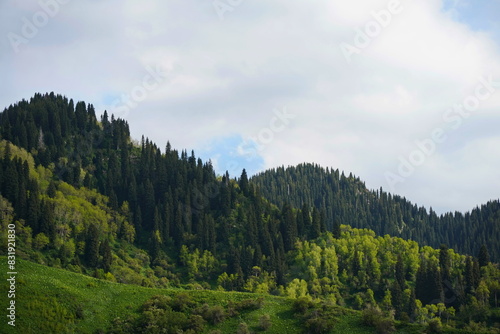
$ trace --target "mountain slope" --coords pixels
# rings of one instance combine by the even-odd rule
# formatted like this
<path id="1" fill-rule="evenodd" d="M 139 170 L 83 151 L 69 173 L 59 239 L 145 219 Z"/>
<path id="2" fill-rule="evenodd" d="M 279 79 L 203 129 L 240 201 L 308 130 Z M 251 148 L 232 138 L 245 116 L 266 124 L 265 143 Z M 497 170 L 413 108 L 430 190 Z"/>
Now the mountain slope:
<path id="1" fill-rule="evenodd" d="M 413 204 L 405 198 L 379 190 L 375 191 L 368 190 L 360 179 L 351 175 L 347 176 L 337 170 L 327 169 L 311 164 L 303 164 L 295 167 L 281 168 L 269 170 L 252 177 L 251 182 L 260 189 L 261 194 L 275 204 L 279 206 L 289 203 L 296 207 L 313 206 L 325 212 L 329 230 L 338 221 L 355 227 L 372 229 L 379 235 L 387 234 L 417 241 L 421 244 L 436 247 L 445 244 L 462 253 L 478 256 L 482 244 L 486 246 L 493 261 L 500 261 L 500 204 L 498 200 L 489 202 L 464 214 L 457 212 L 437 216 L 435 212 Z"/>
<path id="2" fill-rule="evenodd" d="M 16 327 L 10 327 L 4 320 L 0 324 L 0 332 L 25 334 L 36 333 L 87 333 L 108 332 L 115 324 L 130 318 L 134 319 L 141 317 L 141 306 L 155 296 L 175 296 L 183 293 L 192 298 L 193 302 L 200 304 L 217 305 L 227 307 L 228 303 L 236 303 L 247 300 L 256 300 L 259 296 L 254 294 L 234 292 L 200 291 L 187 291 L 176 289 L 154 289 L 114 283 L 98 280 L 78 274 L 44 266 L 21 260 L 17 263 L 20 276 L 16 305 Z M 241 322 L 247 323 L 251 329 L 259 328 L 259 319 L 264 315 L 269 315 L 271 324 L 266 333 L 302 333 L 301 323 L 293 316 L 293 300 L 272 296 L 263 296 L 262 306 L 254 310 L 240 311 L 238 316 L 230 317 L 216 325 L 206 324 L 204 329 L 197 333 L 208 333 L 213 330 L 220 330 L 224 333 L 233 333 Z M 344 310 L 344 314 L 339 317 L 336 328 L 344 333 L 372 333 L 371 329 L 362 325 L 359 312 Z M 6 257 L 0 257 L 1 268 L 5 269 Z M 7 294 L 4 284 L 1 288 L 2 295 Z M 2 301 L 2 308 L 7 305 Z"/>

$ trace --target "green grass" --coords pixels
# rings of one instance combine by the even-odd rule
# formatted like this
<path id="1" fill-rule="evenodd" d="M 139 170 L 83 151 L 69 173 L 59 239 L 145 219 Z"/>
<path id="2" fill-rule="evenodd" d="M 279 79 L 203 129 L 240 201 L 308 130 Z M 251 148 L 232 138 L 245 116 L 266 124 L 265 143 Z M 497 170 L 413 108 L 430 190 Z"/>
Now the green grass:
<path id="1" fill-rule="evenodd" d="M 172 289 L 158 289 L 113 283 L 96 279 L 67 271 L 37 264 L 19 259 L 16 265 L 17 272 L 16 311 L 16 328 L 9 326 L 6 321 L 7 295 L 8 288 L 5 279 L 1 286 L 0 297 L 1 308 L 4 314 L 0 326 L 0 333 L 20 333 L 24 334 L 35 333 L 95 333 L 101 330 L 105 332 L 112 320 L 118 317 L 124 319 L 138 314 L 140 306 L 151 297 L 158 294 L 175 295 L 182 290 Z M 264 303 L 261 309 L 245 312 L 216 326 L 207 326 L 205 333 L 217 328 L 223 333 L 234 333 L 240 322 L 246 322 L 253 332 L 259 333 L 258 325 L 260 316 L 270 314 L 272 326 L 268 331 L 260 333 L 293 334 L 302 332 L 302 327 L 292 310 L 292 300 L 273 296 L 264 296 Z M 183 291 L 188 294 L 198 303 L 227 306 L 230 301 L 235 302 L 247 299 L 255 299 L 260 295 L 245 293 L 211 291 Z M 362 326 L 359 312 L 341 308 L 343 315 L 340 316 L 333 333 L 374 333 L 373 329 Z M 5 257 L 0 257 L 0 269 L 3 273 L 7 272 Z"/>

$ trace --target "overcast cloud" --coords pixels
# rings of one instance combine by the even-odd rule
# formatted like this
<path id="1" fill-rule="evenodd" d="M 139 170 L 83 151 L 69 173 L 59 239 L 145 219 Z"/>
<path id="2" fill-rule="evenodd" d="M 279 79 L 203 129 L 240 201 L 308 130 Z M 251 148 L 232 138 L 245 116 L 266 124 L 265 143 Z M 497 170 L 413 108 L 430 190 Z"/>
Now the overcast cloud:
<path id="1" fill-rule="evenodd" d="M 105 109 L 128 120 L 135 140 L 145 134 L 163 149 L 168 139 L 176 149 L 192 149 L 204 159 L 211 158 L 219 173 L 229 170 L 236 177 L 244 167 L 252 173 L 272 167 L 310 162 L 355 173 L 373 189 L 381 188 L 405 196 L 411 201 L 439 211 L 465 211 L 500 196 L 500 29 L 496 16 L 500 11 L 500 1 L 447 1 L 435 0 L 415 1 L 359 0 L 355 1 L 203 0 L 134 1 L 130 0 L 57 0 L 23 1 L 5 0 L 0 3 L 0 72 L 2 76 L 0 95 L 1 108 L 39 92 L 54 92 L 93 104 L 100 113 Z M 367 29 L 370 36 L 358 36 Z M 381 23 L 374 23 L 377 12 Z M 453 109 L 459 103 L 466 107 Z"/>

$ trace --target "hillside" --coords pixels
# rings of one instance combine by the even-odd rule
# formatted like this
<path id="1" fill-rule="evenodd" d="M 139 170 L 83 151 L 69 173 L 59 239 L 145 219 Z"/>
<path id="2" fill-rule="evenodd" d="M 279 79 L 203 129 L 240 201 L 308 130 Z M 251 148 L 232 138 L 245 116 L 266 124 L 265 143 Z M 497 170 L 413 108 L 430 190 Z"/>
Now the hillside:
<path id="1" fill-rule="evenodd" d="M 311 333 L 329 333 L 338 326 L 359 327 L 360 319 L 380 332 L 390 332 L 396 327 L 418 332 L 424 329 L 452 331 L 456 329 L 497 332 L 499 325 L 498 295 L 500 291 L 500 271 L 491 254 L 498 254 L 497 201 L 470 215 L 470 236 L 459 234 L 469 246 L 479 239 L 483 244 L 472 257 L 438 242 L 447 232 L 447 225 L 437 223 L 440 218 L 389 194 L 368 191 L 359 179 L 308 165 L 298 166 L 296 174 L 282 170 L 270 171 L 249 181 L 245 169 L 239 178 L 216 175 L 210 163 L 195 157 L 195 152 L 177 151 L 168 143 L 163 151 L 144 136 L 139 143 L 132 140 L 127 122 L 104 113 L 99 121 L 92 105 L 50 93 L 23 100 L 0 113 L 0 234 L 4 241 L 15 233 L 15 246 L 2 244 L 0 255 L 13 255 L 19 262 L 19 322 L 29 329 L 36 326 L 22 319 L 22 312 L 33 314 L 42 310 L 48 332 L 72 331 L 72 324 L 94 331 L 98 328 L 113 333 L 155 333 L 167 326 L 171 331 L 200 332 L 201 325 L 223 313 L 229 325 L 220 324 L 223 333 L 236 332 L 235 310 L 261 309 L 255 305 L 258 295 L 279 310 L 268 310 L 280 320 L 300 323 L 296 330 Z M 185 290 L 198 302 L 178 304 L 176 292 Z M 223 302 L 227 296 L 253 296 L 241 305 Z M 156 293 L 163 291 L 174 297 L 148 301 L 147 291 Z M 211 299 L 225 309 L 215 310 L 200 302 L 211 292 Z M 43 294 L 46 288 L 51 289 L 50 297 L 39 302 L 30 297 Z M 249 325 L 255 327 L 256 316 L 248 318 Z M 402 229 L 401 238 L 393 236 L 395 229 Z M 83 283 L 74 291 L 72 281 Z M 229 294 L 231 290 L 255 295 Z M 140 294 L 137 304 L 128 302 Z M 110 323 L 119 314 L 121 321 Z M 412 240 L 422 237 L 422 245 Z M 67 270 L 53 271 L 48 266 Z M 163 322 L 149 323 L 158 317 Z M 109 302 L 119 302 L 116 309 Z M 423 246 L 437 242 L 436 247 Z"/>
<path id="2" fill-rule="evenodd" d="M 260 318 L 264 315 L 270 315 L 270 326 L 266 333 L 302 333 L 301 325 L 294 315 L 292 300 L 280 297 L 234 292 L 203 291 L 172 289 L 156 289 L 113 283 L 95 279 L 63 270 L 44 266 L 21 260 L 18 264 L 18 270 L 21 278 L 18 283 L 17 314 L 16 328 L 9 328 L 3 321 L 0 325 L 0 332 L 25 334 L 36 333 L 96 333 L 102 331 L 108 332 L 118 320 L 135 319 L 141 317 L 141 306 L 155 296 L 167 296 L 174 297 L 180 295 L 186 296 L 197 305 L 223 306 L 226 310 L 231 303 L 236 304 L 243 301 L 263 299 L 259 307 L 240 310 L 236 316 L 226 316 L 225 320 L 216 325 L 205 324 L 204 329 L 198 333 L 208 333 L 214 330 L 220 330 L 224 333 L 233 333 L 240 323 L 246 323 L 252 330 L 258 330 Z M 351 311 L 338 308 L 339 315 L 336 329 L 346 333 L 372 333 L 371 329 L 361 324 L 360 312 Z M 5 269 L 6 257 L 0 257 L 1 269 Z M 2 295 L 7 292 L 2 284 Z"/>
<path id="3" fill-rule="evenodd" d="M 458 212 L 445 214 L 438 216 L 434 211 L 419 207 L 403 197 L 380 190 L 369 190 L 359 178 L 351 174 L 347 176 L 339 171 L 310 164 L 303 164 L 295 167 L 282 167 L 266 171 L 255 176 L 251 180 L 259 189 L 263 196 L 280 207 L 286 203 L 290 203 L 295 207 L 307 206 L 316 208 L 325 214 L 329 230 L 340 222 L 356 227 L 373 229 L 379 236 L 387 234 L 417 241 L 421 244 L 437 247 L 444 244 L 462 253 L 477 256 L 482 245 L 487 246 L 492 261 L 500 261 L 500 255 L 500 204 L 498 200 L 488 202 L 465 213 Z"/>

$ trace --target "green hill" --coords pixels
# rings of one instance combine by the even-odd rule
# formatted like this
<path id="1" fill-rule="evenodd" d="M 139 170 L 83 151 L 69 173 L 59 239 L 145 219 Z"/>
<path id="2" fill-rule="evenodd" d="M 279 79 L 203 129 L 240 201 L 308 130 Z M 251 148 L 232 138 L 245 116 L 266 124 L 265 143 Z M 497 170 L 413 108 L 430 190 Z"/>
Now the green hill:
<path id="1" fill-rule="evenodd" d="M 62 270 L 19 260 L 17 264 L 16 309 L 16 327 L 10 327 L 4 319 L 0 325 L 0 333 L 18 333 L 22 334 L 37 333 L 95 333 L 108 331 L 114 319 L 124 319 L 139 317 L 141 307 L 147 300 L 156 295 L 174 296 L 180 293 L 185 293 L 197 303 L 227 307 L 228 303 L 235 303 L 247 300 L 254 300 L 259 297 L 263 298 L 262 308 L 241 313 L 215 326 L 206 326 L 205 333 L 218 329 L 223 333 L 235 333 L 240 322 L 246 322 L 252 330 L 258 331 L 259 318 L 267 313 L 270 317 L 271 326 L 265 333 L 302 333 L 302 326 L 298 318 L 294 317 L 292 299 L 266 295 L 261 296 L 250 293 L 169 289 L 155 289 L 109 282 Z M 360 312 L 339 308 L 342 314 L 334 328 L 342 333 L 372 333 L 371 329 L 361 324 Z M 0 257 L 2 272 L 6 272 L 6 257 Z M 7 285 L 1 284 L 1 296 L 7 295 Z M 6 298 L 2 298 L 1 308 L 5 310 L 7 306 Z"/>
<path id="2" fill-rule="evenodd" d="M 490 259 L 495 262 L 500 261 L 500 248 L 498 244 L 500 237 L 500 200 L 493 200 L 466 213 L 456 212 L 448 212 L 438 216 L 434 211 L 411 202 L 406 198 L 386 192 L 382 189 L 372 190 L 368 189 L 360 178 L 334 169 L 325 168 L 312 164 L 301 164 L 297 166 L 281 167 L 265 171 L 251 178 L 250 182 L 259 187 L 262 196 L 280 207 L 288 203 L 297 208 L 305 206 L 314 207 L 326 217 L 327 229 L 332 230 L 340 223 L 350 225 L 357 228 L 368 228 L 380 235 L 386 234 L 416 241 L 420 244 L 438 248 L 442 243 L 463 254 L 477 256 L 483 244 L 489 249 Z"/>

